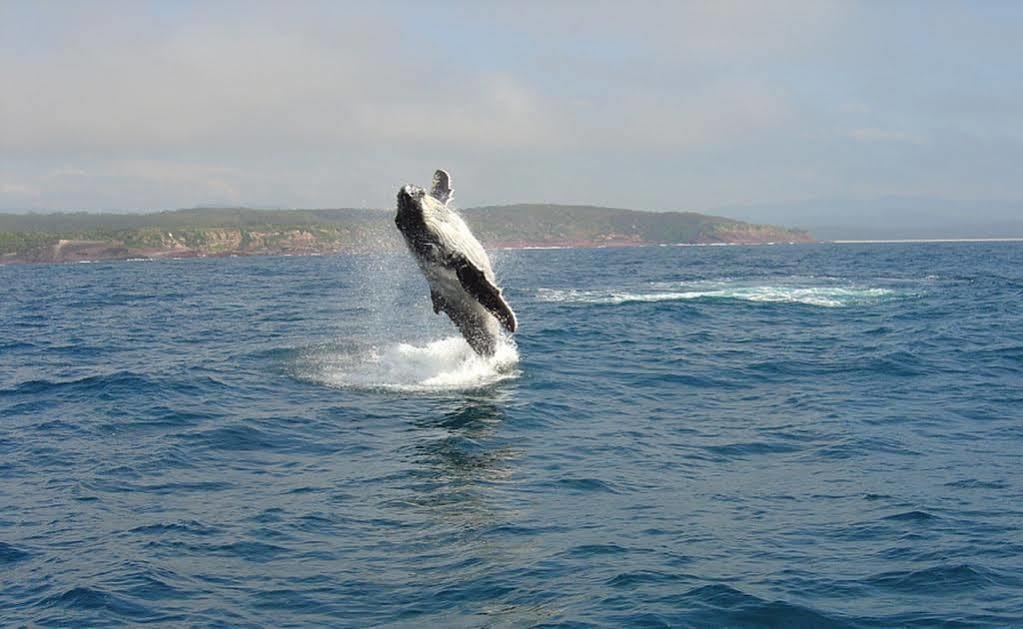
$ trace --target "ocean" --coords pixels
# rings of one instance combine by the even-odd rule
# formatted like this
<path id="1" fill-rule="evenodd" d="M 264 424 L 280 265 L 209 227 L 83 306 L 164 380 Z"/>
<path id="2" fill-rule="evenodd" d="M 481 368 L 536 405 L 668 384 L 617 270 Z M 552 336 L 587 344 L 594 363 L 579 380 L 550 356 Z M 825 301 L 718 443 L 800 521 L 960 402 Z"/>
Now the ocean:
<path id="1" fill-rule="evenodd" d="M 425 282 L 408 255 L 196 259 L 83 264 L 0 266 L 0 625 L 343 626 L 844 626 L 1023 625 L 1023 243 L 904 243 L 493 251 L 494 265 L 521 328 L 492 361 L 475 358 L 445 317 L 433 315 Z"/>

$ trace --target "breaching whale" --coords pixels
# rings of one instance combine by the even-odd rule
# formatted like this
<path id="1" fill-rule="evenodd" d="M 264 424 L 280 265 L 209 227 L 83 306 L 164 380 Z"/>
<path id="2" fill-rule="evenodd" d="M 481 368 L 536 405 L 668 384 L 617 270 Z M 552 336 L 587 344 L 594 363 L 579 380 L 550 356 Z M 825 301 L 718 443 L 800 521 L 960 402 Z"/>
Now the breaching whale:
<path id="1" fill-rule="evenodd" d="M 452 195 L 451 180 L 444 170 L 436 170 L 429 194 L 419 186 L 407 185 L 398 190 L 395 223 L 428 282 L 435 314 L 445 312 L 477 355 L 488 357 L 495 353 L 499 336 L 499 324 L 510 332 L 515 332 L 517 324 L 516 318 L 497 285 L 487 253 L 462 219 L 448 204 Z"/>

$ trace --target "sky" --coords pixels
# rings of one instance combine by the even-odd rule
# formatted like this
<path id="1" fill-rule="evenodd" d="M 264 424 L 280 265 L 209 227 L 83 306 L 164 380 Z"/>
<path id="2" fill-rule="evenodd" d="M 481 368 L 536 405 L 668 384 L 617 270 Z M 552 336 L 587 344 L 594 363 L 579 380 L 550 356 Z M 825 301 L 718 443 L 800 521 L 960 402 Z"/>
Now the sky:
<path id="1" fill-rule="evenodd" d="M 292 208 L 391 207 L 400 184 L 427 184 L 435 167 L 450 170 L 459 207 L 522 202 L 591 204 L 640 209 L 705 211 L 728 207 L 781 206 L 806 200 L 891 198 L 1023 201 L 1023 2 L 847 2 L 776 0 L 769 2 L 314 2 L 0 2 L 0 211 L 146 211 L 210 205 Z"/>

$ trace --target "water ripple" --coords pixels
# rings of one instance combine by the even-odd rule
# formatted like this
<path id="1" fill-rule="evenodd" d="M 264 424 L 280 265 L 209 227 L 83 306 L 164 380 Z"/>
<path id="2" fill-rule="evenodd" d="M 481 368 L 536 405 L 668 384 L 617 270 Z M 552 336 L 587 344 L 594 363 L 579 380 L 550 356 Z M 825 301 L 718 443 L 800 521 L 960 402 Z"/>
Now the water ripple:
<path id="1" fill-rule="evenodd" d="M 147 263 L 2 267 L 0 349 L 0 625 L 339 626 L 1019 626 L 1023 620 L 1021 405 L 1023 246 L 1008 243 L 505 251 L 494 264 L 522 325 L 501 361 L 478 360 L 430 305 L 421 275 L 407 255 L 184 260 Z"/>

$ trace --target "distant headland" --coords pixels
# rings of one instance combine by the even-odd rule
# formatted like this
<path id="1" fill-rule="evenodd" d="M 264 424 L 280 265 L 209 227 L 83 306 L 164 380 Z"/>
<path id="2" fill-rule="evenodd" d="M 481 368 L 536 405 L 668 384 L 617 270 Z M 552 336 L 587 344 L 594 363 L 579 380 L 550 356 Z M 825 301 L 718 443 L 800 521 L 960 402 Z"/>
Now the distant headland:
<path id="1" fill-rule="evenodd" d="M 392 223 L 393 211 L 358 209 L 299 210 L 262 210 L 246 208 L 197 208 L 141 214 L 61 213 L 49 214 L 0 214 L 0 263 L 46 263 L 146 258 L 268 255 L 317 255 L 397 249 L 403 245 Z M 613 247 L 670 244 L 749 244 L 814 242 L 806 230 L 756 224 L 692 212 L 651 212 L 588 206 L 523 204 L 473 208 L 460 211 L 485 246 L 499 248 L 556 247 Z"/>

